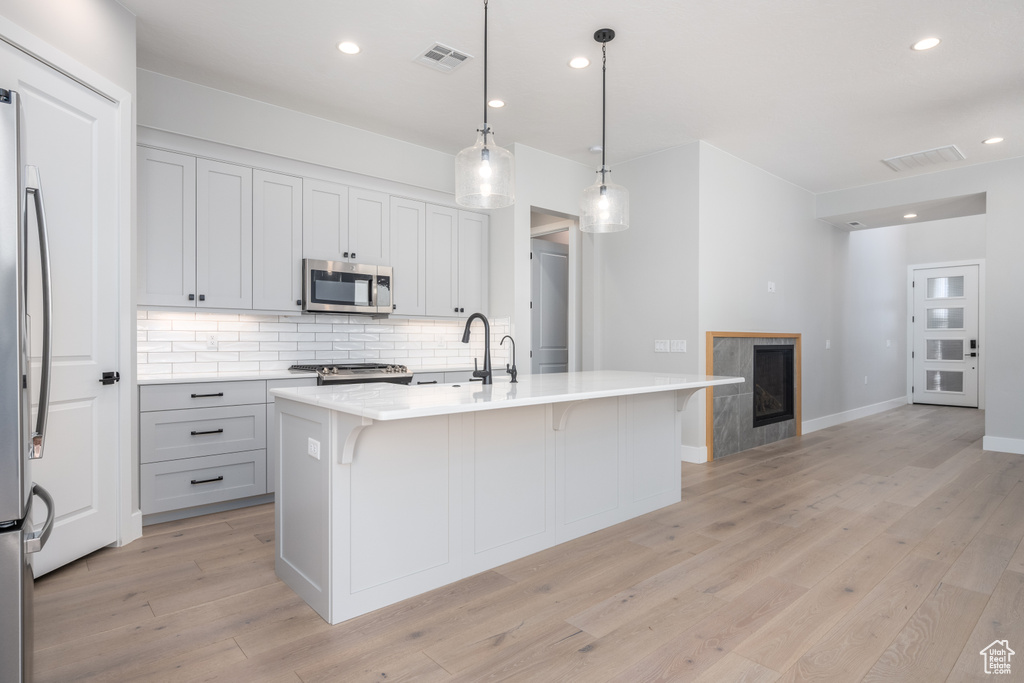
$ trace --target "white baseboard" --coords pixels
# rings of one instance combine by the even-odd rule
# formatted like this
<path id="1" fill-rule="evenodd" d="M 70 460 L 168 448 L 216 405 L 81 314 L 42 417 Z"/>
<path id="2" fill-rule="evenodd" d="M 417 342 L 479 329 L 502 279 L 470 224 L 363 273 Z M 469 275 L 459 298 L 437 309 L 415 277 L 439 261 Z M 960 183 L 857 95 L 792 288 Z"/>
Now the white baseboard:
<path id="1" fill-rule="evenodd" d="M 983 436 L 983 450 L 1024 455 L 1024 439 L 1020 439 L 1001 437 Z"/>
<path id="2" fill-rule="evenodd" d="M 698 464 L 702 464 L 707 462 L 707 446 L 698 447 L 685 445 L 682 445 L 682 449 L 681 458 L 682 462 Z"/>
<path id="3" fill-rule="evenodd" d="M 812 432 L 866 417 L 890 410 L 907 404 L 907 397 L 903 396 L 894 399 L 815 419 L 802 422 L 802 434 L 806 435 Z"/>

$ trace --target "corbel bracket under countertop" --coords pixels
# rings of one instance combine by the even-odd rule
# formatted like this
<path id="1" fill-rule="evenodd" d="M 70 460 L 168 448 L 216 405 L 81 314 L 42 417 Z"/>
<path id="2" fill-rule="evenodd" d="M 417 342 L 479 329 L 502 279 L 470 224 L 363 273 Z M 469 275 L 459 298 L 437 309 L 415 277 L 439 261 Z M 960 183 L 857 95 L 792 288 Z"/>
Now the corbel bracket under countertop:
<path id="1" fill-rule="evenodd" d="M 347 436 L 340 454 L 340 464 L 347 465 L 353 463 L 354 450 L 359 436 L 363 430 L 374 423 L 373 419 L 365 417 L 360 417 L 360 423 L 352 427 Z"/>

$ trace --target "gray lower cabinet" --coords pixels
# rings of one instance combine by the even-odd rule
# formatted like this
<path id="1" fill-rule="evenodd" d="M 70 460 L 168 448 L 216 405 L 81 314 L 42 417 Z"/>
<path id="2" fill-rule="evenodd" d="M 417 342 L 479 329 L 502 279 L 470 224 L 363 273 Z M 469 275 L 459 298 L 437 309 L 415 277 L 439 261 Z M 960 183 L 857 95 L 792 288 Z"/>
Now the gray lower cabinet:
<path id="1" fill-rule="evenodd" d="M 276 437 L 274 402 L 268 391 L 277 388 L 317 385 L 315 376 L 277 380 L 255 380 L 144 385 L 139 388 L 141 506 L 143 514 L 161 513 L 275 492 L 279 447 Z"/>
<path id="2" fill-rule="evenodd" d="M 414 386 L 419 385 L 448 384 L 471 381 L 473 372 L 469 370 L 459 371 L 418 372 L 414 374 L 411 384 Z"/>

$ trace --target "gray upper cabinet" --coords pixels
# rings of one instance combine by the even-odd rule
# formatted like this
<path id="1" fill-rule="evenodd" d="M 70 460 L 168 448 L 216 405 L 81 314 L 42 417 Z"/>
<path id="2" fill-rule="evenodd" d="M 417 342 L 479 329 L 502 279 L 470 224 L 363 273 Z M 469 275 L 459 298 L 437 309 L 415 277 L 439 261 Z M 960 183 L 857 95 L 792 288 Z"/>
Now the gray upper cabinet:
<path id="1" fill-rule="evenodd" d="M 425 305 L 426 315 L 432 317 L 458 317 L 458 210 L 439 206 L 427 205 L 425 231 L 426 277 Z M 400 274 L 396 272 L 396 282 Z"/>
<path id="2" fill-rule="evenodd" d="M 196 222 L 196 281 L 199 307 L 252 309 L 252 169 L 205 159 L 197 159 Z"/>
<path id="3" fill-rule="evenodd" d="M 391 265 L 390 242 L 390 199 L 389 194 L 357 188 L 349 188 L 349 228 L 348 245 L 350 262 L 374 265 Z"/>
<path id="4" fill-rule="evenodd" d="M 340 261 L 347 261 L 349 256 L 348 235 L 348 222 L 349 218 L 348 201 L 348 187 L 339 184 L 306 178 L 303 183 L 303 258 Z"/>
<path id="5" fill-rule="evenodd" d="M 390 265 L 390 243 L 389 198 L 387 194 L 320 180 L 305 179 L 303 186 L 303 258 L 381 265 Z"/>
<path id="6" fill-rule="evenodd" d="M 467 316 L 475 312 L 487 312 L 488 302 L 488 232 L 489 216 L 459 210 L 457 285 L 458 301 L 461 316 Z"/>
<path id="7" fill-rule="evenodd" d="M 253 308 L 258 310 L 296 312 L 301 311 L 303 217 L 302 208 L 303 182 L 301 178 L 258 170 L 253 170 Z"/>
<path id="8" fill-rule="evenodd" d="M 426 205 L 426 315 L 433 317 L 466 317 L 475 312 L 486 312 L 488 300 L 487 276 L 488 272 L 488 216 L 444 207 Z"/>
<path id="9" fill-rule="evenodd" d="M 138 261 L 137 296 L 139 305 L 194 306 L 196 288 L 196 158 L 189 156 L 140 146 L 138 150 L 138 219 L 139 225 L 137 247 Z"/>
<path id="10" fill-rule="evenodd" d="M 426 225 L 426 203 L 395 197 L 390 198 L 391 249 L 391 264 L 393 268 L 395 280 L 394 299 L 395 313 L 403 315 L 425 315 L 426 311 L 425 297 L 426 287 L 426 251 L 425 247 Z"/>

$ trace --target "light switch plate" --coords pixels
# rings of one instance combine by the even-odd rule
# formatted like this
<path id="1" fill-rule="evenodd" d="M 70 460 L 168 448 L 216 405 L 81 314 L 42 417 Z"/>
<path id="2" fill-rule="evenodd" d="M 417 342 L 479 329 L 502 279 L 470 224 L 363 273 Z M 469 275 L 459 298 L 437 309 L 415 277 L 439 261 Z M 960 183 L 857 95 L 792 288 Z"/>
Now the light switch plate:
<path id="1" fill-rule="evenodd" d="M 670 351 L 674 353 L 683 353 L 687 351 L 687 344 L 686 340 L 670 340 Z"/>
<path id="2" fill-rule="evenodd" d="M 654 351 L 657 353 L 664 353 L 669 352 L 669 340 L 655 340 L 654 345 Z"/>
<path id="3" fill-rule="evenodd" d="M 768 281 L 768 292 L 771 293 L 775 293 L 776 289 L 776 283 L 772 281 Z"/>

